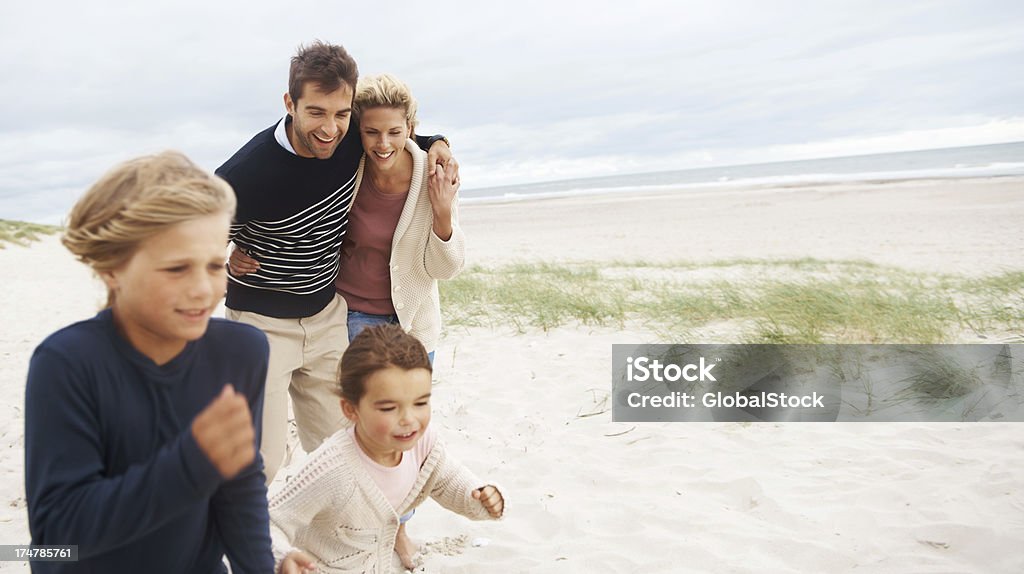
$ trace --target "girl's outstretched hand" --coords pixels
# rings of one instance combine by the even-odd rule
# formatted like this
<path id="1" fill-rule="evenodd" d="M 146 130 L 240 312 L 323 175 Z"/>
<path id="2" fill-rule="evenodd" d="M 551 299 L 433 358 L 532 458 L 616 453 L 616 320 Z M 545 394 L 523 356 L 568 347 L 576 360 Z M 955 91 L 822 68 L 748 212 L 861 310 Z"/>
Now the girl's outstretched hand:
<path id="1" fill-rule="evenodd" d="M 500 518 L 503 512 L 504 503 L 502 495 L 494 486 L 489 485 L 472 491 L 472 495 L 474 499 L 479 500 L 484 507 L 493 518 Z"/>
<path id="2" fill-rule="evenodd" d="M 303 552 L 298 550 L 294 550 L 288 554 L 282 562 L 279 570 L 279 574 L 301 574 L 315 571 L 316 567 L 312 558 Z"/>

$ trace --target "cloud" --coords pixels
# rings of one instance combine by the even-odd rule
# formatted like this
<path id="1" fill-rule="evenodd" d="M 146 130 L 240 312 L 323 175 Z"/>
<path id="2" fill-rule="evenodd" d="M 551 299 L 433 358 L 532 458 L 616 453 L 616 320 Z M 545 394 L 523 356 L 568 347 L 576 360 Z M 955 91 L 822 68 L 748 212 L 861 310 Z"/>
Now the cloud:
<path id="1" fill-rule="evenodd" d="M 912 145 L 989 143 L 995 134 L 1019 138 L 1013 126 L 1024 113 L 1024 35 L 1024 5 L 1017 2 L 942 1 L 923 3 L 869 1 L 803 2 L 572 2 L 466 3 L 447 0 L 392 6 L 313 1 L 289 5 L 242 1 L 151 3 L 112 0 L 53 8 L 36 2 L 6 5 L 0 29 L 1 90 L 11 98 L 0 127 L 0 217 L 28 217 L 66 209 L 69 190 L 81 190 L 115 161 L 159 149 L 181 149 L 212 169 L 257 132 L 280 117 L 289 59 L 297 45 L 318 38 L 345 44 L 365 73 L 391 72 L 409 83 L 420 102 L 422 132 L 443 132 L 453 141 L 469 187 L 687 166 L 745 158 L 830 155 L 849 149 L 862 153 Z"/>

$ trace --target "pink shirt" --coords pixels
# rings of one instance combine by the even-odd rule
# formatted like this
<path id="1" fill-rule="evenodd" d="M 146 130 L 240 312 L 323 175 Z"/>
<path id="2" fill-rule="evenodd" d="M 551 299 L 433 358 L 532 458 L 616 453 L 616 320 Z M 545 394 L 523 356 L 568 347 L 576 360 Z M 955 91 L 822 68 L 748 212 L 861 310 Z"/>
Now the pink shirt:
<path id="1" fill-rule="evenodd" d="M 363 179 L 349 215 L 348 229 L 342 243 L 340 258 L 340 271 L 335 283 L 336 290 L 345 298 L 349 310 L 372 314 L 385 315 L 395 314 L 391 293 L 390 262 L 393 237 L 409 191 L 401 194 L 386 194 L 378 190 L 367 173 Z"/>
<path id="2" fill-rule="evenodd" d="M 397 512 L 414 486 L 420 469 L 432 450 L 436 442 L 436 434 L 429 424 L 423 435 L 412 449 L 403 453 L 400 463 L 393 467 L 384 466 L 371 459 L 362 449 L 356 440 L 355 433 L 355 426 L 349 427 L 346 432 L 355 445 L 363 466 L 369 475 Z"/>

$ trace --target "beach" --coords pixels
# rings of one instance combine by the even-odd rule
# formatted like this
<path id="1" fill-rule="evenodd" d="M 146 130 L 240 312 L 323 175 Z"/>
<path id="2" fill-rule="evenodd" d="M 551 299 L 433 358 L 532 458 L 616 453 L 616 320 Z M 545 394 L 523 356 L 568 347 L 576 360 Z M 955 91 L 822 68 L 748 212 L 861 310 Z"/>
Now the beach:
<path id="1" fill-rule="evenodd" d="M 610 420 L 611 345 L 625 343 L 698 343 L 707 341 L 665 341 L 641 322 L 612 326 L 568 324 L 546 329 L 508 325 L 448 326 L 436 354 L 432 419 L 452 453 L 485 481 L 499 484 L 509 501 L 502 521 L 475 523 L 427 502 L 409 524 L 409 534 L 424 547 L 422 572 L 959 572 L 1016 573 L 1024 570 L 1024 436 L 1021 423 L 617 423 Z M 826 261 L 862 261 L 916 272 L 979 277 L 1024 269 L 1024 177 L 994 177 L 764 186 L 727 186 L 682 192 L 630 193 L 463 205 L 460 210 L 469 266 L 496 267 L 515 263 L 596 264 L 815 259 Z M 23 481 L 24 382 L 31 351 L 49 332 L 95 313 L 106 297 L 100 283 L 51 236 L 25 247 L 8 245 L 0 251 L 0 264 L 12 271 L 0 297 L 3 312 L 0 425 L 0 544 L 29 543 Z M 728 324 L 697 334 L 729 342 Z M 1000 332 L 989 335 L 1002 342 L 1018 340 L 1022 333 Z M 968 334 L 956 336 L 956 342 L 972 343 L 993 340 Z M 27 565 L 6 561 L 0 571 L 27 571 Z"/>
<path id="2" fill-rule="evenodd" d="M 462 223 L 467 235 L 468 262 L 487 265 L 518 261 L 710 261 L 748 258 L 755 259 L 815 258 L 829 260 L 859 259 L 916 270 L 977 274 L 1024 267 L 1020 248 L 1024 242 L 1024 230 L 1019 222 L 1024 200 L 1023 178 L 945 179 L 816 184 L 802 183 L 785 187 L 751 186 L 688 190 L 680 193 L 617 194 L 465 206 Z"/>

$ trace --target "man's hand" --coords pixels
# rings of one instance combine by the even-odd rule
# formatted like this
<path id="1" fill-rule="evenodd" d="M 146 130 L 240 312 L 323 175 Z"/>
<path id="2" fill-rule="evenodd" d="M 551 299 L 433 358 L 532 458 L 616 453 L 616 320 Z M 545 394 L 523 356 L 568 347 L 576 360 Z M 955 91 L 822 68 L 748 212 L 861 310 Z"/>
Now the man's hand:
<path id="1" fill-rule="evenodd" d="M 489 485 L 479 489 L 475 489 L 472 493 L 473 498 L 480 501 L 484 507 L 493 518 L 500 518 L 503 512 L 504 503 L 503 498 L 499 491 L 493 486 Z"/>
<path id="2" fill-rule="evenodd" d="M 435 167 L 429 173 L 433 176 L 436 172 L 439 166 L 443 167 L 445 172 L 453 185 L 457 186 L 459 182 L 459 166 L 457 161 L 451 153 L 450 149 L 444 141 L 438 140 L 433 143 L 428 152 L 428 165 Z"/>
<path id="3" fill-rule="evenodd" d="M 238 277 L 253 273 L 260 269 L 260 265 L 258 261 L 246 254 L 243 250 L 234 245 L 228 260 L 228 270 L 234 276 Z"/>
<path id="4" fill-rule="evenodd" d="M 279 570 L 279 574 L 300 574 L 315 571 L 316 567 L 312 558 L 303 552 L 298 550 L 294 550 L 287 555 L 282 562 Z"/>
<path id="5" fill-rule="evenodd" d="M 231 479 L 255 460 L 255 434 L 248 404 L 245 396 L 236 392 L 229 383 L 223 390 L 192 422 L 191 431 L 199 447 L 224 478 Z"/>

